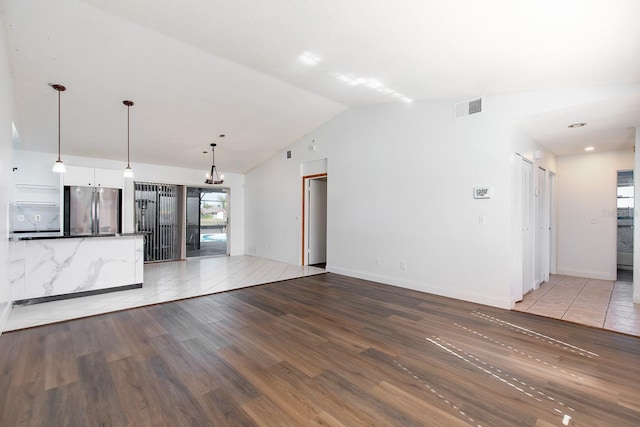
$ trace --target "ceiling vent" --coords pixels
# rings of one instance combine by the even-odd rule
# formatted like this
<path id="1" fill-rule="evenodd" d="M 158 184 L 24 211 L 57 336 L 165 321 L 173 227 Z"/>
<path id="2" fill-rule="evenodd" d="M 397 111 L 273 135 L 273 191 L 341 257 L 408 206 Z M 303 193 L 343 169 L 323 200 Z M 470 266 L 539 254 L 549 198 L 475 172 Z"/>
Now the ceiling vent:
<path id="1" fill-rule="evenodd" d="M 454 117 L 455 119 L 468 116 L 469 115 L 479 113 L 482 111 L 482 98 L 478 98 L 473 100 L 461 102 L 454 105 Z"/>

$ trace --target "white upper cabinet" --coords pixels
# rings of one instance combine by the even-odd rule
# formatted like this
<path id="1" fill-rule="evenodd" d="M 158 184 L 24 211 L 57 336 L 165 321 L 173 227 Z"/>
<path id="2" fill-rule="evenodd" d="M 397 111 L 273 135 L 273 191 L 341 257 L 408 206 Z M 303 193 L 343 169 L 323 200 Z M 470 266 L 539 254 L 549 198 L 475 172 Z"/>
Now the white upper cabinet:
<path id="1" fill-rule="evenodd" d="M 123 189 L 123 174 L 122 170 L 107 169 L 103 169 L 95 168 L 95 185 L 101 187 L 116 188 Z"/>
<path id="2" fill-rule="evenodd" d="M 85 167 L 79 166 L 74 166 L 66 165 L 66 171 L 63 175 L 63 181 L 65 186 L 95 186 L 94 168 Z"/>
<path id="3" fill-rule="evenodd" d="M 79 166 L 66 166 L 66 172 L 63 177 L 65 187 L 66 186 L 92 186 L 112 188 L 123 188 L 123 181 L 122 172 L 119 170 L 104 169 Z"/>

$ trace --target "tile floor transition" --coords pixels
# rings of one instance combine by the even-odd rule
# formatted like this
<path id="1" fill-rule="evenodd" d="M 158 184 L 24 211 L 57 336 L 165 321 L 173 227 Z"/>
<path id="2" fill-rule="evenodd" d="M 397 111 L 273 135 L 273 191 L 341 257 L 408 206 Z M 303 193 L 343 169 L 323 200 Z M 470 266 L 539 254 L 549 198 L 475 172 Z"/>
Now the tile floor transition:
<path id="1" fill-rule="evenodd" d="M 528 293 L 521 302 L 517 303 L 514 310 L 573 322 L 590 326 L 597 327 L 633 335 L 640 336 L 640 305 L 632 302 L 633 286 L 631 282 L 621 281 L 609 281 L 559 275 L 551 275 L 549 281 L 542 284 L 539 288 Z"/>
<path id="2" fill-rule="evenodd" d="M 4 330 L 8 331 L 137 307 L 241 288 L 259 284 L 324 273 L 324 269 L 313 267 L 292 265 L 250 256 L 196 258 L 182 261 L 148 264 L 144 265 L 144 284 L 142 288 L 49 302 L 13 308 Z"/>
<path id="3" fill-rule="evenodd" d="M 323 273 L 325 270 L 316 267 L 291 265 L 245 255 L 231 257 L 193 258 L 188 260 L 145 265 L 143 288 L 13 308 L 4 331 L 15 330 L 126 309 L 226 291 L 264 283 Z M 633 335 L 640 336 L 640 304 L 632 304 L 632 283 L 620 281 L 616 282 L 557 275 L 551 275 L 550 280 L 542 284 L 540 288 L 527 294 L 522 302 L 516 304 L 515 310 L 611 330 Z"/>

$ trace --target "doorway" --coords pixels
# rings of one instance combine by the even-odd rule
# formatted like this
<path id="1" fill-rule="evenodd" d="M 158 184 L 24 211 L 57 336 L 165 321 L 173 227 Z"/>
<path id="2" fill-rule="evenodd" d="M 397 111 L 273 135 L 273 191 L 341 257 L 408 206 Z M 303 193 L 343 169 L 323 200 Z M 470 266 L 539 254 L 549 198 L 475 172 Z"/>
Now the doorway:
<path id="1" fill-rule="evenodd" d="M 617 171 L 617 280 L 633 282 L 633 255 L 634 233 L 633 223 L 634 221 L 634 170 Z"/>
<path id="2" fill-rule="evenodd" d="M 303 265 L 307 265 L 325 268 L 327 259 L 327 173 L 312 175 L 303 177 L 303 224 L 302 259 Z"/>
<path id="3" fill-rule="evenodd" d="M 185 253 L 187 258 L 191 257 L 214 256 L 228 255 L 229 229 L 228 213 L 229 209 L 229 189 L 216 189 L 188 187 L 186 201 Z"/>

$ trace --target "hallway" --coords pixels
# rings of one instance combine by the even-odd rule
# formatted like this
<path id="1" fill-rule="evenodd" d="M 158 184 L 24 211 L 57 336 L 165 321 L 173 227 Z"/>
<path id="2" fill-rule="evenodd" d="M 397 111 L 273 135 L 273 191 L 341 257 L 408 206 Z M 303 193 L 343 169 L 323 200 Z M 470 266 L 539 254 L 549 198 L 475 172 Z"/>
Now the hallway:
<path id="1" fill-rule="evenodd" d="M 558 319 L 633 335 L 640 336 L 640 305 L 632 303 L 633 284 L 629 281 L 609 281 L 559 275 L 551 275 L 549 281 L 540 285 L 539 289 L 529 292 L 522 301 L 516 304 L 514 310 Z"/>

